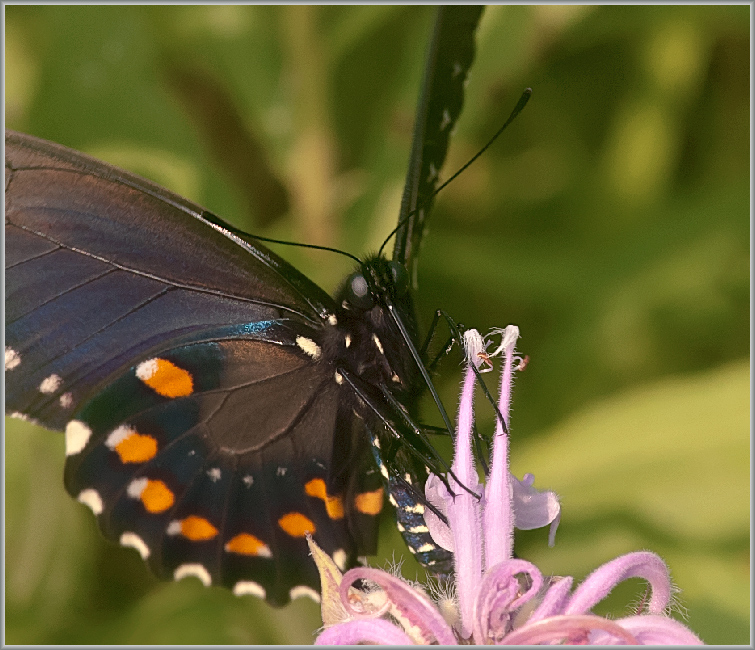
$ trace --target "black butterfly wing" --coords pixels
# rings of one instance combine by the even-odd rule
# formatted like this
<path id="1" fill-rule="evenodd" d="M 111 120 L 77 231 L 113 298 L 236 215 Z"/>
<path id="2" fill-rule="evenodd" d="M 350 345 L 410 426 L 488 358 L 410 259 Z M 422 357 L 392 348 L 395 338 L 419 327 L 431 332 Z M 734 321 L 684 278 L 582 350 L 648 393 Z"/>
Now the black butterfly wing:
<path id="1" fill-rule="evenodd" d="M 107 537 L 138 549 L 160 576 L 188 575 L 266 597 L 275 605 L 320 586 L 303 537 L 307 530 L 345 566 L 358 552 L 345 521 L 344 495 L 330 495 L 330 464 L 344 442 L 338 436 L 338 393 L 332 370 L 319 362 L 318 334 L 334 309 L 330 297 L 271 252 L 240 240 L 200 208 L 148 182 L 57 145 L 9 131 L 6 137 L 6 410 L 67 433 L 66 487 L 72 495 L 93 508 Z"/>
<path id="2" fill-rule="evenodd" d="M 178 336 L 189 337 L 214 326 L 284 318 L 315 326 L 333 305 L 330 297 L 288 264 L 262 247 L 253 247 L 208 221 L 211 216 L 197 206 L 142 179 L 62 147 L 28 136 L 7 132 L 6 143 L 6 340 L 18 369 L 6 393 L 6 408 L 24 413 L 55 429 L 64 427 L 68 413 L 136 359 Z M 69 409 L 60 411 L 58 390 L 35 395 L 33 390 L 48 378 L 47 387 L 56 382 L 49 377 L 59 377 L 67 388 Z M 94 358 L 98 367 L 89 367 Z"/>
<path id="3" fill-rule="evenodd" d="M 410 161 L 401 205 L 393 255 L 393 259 L 406 267 L 412 279 L 412 285 L 416 287 L 416 267 L 418 253 L 425 227 L 425 219 L 432 206 L 431 197 L 438 183 L 439 173 L 445 161 L 450 134 L 462 110 L 466 78 L 475 56 L 475 33 L 483 10 L 483 6 L 445 5 L 438 8 L 427 58 L 415 122 Z"/>
<path id="4" fill-rule="evenodd" d="M 255 594 L 278 606 L 303 593 L 315 597 L 320 585 L 317 572 L 306 551 L 304 535 L 308 532 L 343 566 L 353 563 L 358 549 L 351 540 L 342 496 L 327 494 L 328 472 L 333 452 L 339 395 L 337 384 L 302 356 L 295 343 L 284 343 L 288 333 L 277 331 L 273 356 L 269 341 L 237 337 L 239 332 L 219 331 L 216 339 L 173 348 L 135 366 L 87 403 L 67 426 L 66 490 L 97 513 L 106 537 L 137 549 L 158 576 L 167 579 L 193 575 L 206 583 L 226 586 L 238 594 Z"/>

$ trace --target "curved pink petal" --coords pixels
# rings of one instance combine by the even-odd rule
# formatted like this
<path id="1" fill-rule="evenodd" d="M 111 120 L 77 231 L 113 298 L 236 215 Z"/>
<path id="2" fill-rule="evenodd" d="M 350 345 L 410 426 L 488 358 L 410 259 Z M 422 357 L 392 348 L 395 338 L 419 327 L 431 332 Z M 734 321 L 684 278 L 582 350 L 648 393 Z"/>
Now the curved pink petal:
<path id="1" fill-rule="evenodd" d="M 527 621 L 528 624 L 544 618 L 560 614 L 568 601 L 573 580 L 572 576 L 562 578 L 553 578 L 553 581 L 546 591 L 540 603 Z"/>
<path id="2" fill-rule="evenodd" d="M 666 616 L 647 614 L 618 619 L 616 622 L 631 633 L 641 645 L 703 645 L 703 641 L 696 636 L 693 632 L 679 621 Z"/>
<path id="3" fill-rule="evenodd" d="M 575 591 L 564 610 L 563 614 L 577 614 L 589 612 L 593 607 L 610 593 L 614 586 L 628 578 L 639 577 L 648 581 L 653 591 L 647 609 L 650 614 L 661 614 L 668 605 L 671 595 L 671 583 L 668 568 L 659 556 L 650 552 L 634 552 L 619 557 L 599 567 L 584 580 Z"/>
<path id="4" fill-rule="evenodd" d="M 500 563 L 487 572 L 483 578 L 474 606 L 473 617 L 473 634 L 476 644 L 487 644 L 491 638 L 498 640 L 503 637 L 516 610 L 538 594 L 543 584 L 543 576 L 535 565 L 523 560 L 513 559 Z M 520 581 L 515 577 L 519 574 L 526 574 L 529 578 L 529 588 L 522 594 Z"/>
<path id="5" fill-rule="evenodd" d="M 448 625 L 432 601 L 423 593 L 401 580 L 381 570 L 363 567 L 358 567 L 348 571 L 343 577 L 340 588 L 344 608 L 352 615 L 363 619 L 369 616 L 380 617 L 393 607 L 401 617 L 417 630 L 419 634 L 428 644 L 435 640 L 442 645 L 456 644 L 457 640 L 453 631 Z M 370 611 L 355 607 L 353 599 L 349 597 L 349 589 L 356 580 L 365 580 L 377 584 L 384 592 L 386 599 L 385 604 Z"/>
<path id="6" fill-rule="evenodd" d="M 372 620 L 356 620 L 335 625 L 325 629 L 315 640 L 314 645 L 355 645 L 365 643 L 387 645 L 400 645 L 404 646 L 413 645 L 411 638 L 398 627 L 387 621 L 380 619 Z"/>
<path id="7" fill-rule="evenodd" d="M 637 639 L 628 631 L 613 621 L 593 615 L 586 615 L 560 615 L 543 619 L 516 629 L 504 638 L 501 644 L 508 645 L 529 645 L 557 643 L 561 642 L 572 645 L 584 645 L 591 644 L 591 636 L 597 630 L 605 634 L 603 644 L 622 642 L 627 645 L 638 645 Z"/>

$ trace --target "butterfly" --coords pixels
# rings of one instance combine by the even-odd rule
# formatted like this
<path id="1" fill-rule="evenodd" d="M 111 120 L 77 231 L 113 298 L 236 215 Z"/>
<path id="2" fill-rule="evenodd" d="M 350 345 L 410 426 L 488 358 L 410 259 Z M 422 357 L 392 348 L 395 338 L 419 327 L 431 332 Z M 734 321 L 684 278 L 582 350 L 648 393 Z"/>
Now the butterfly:
<path id="1" fill-rule="evenodd" d="M 280 605 L 303 594 L 317 598 L 319 578 L 305 541 L 308 534 L 344 569 L 375 550 L 377 520 L 386 487 L 402 534 L 420 562 L 440 574 L 449 571 L 450 556 L 434 544 L 424 524 L 421 491 L 429 469 L 440 469 L 433 450 L 413 423 L 417 397 L 429 380 L 423 359 L 417 357 L 418 335 L 412 297 L 418 250 L 451 130 L 461 111 L 464 81 L 474 56 L 474 33 L 482 8 L 444 7 L 438 10 L 424 81 L 392 258 L 377 255 L 360 263 L 333 298 L 264 245 L 196 205 L 148 181 L 61 146 L 19 133 L 6 132 L 6 412 L 66 432 L 66 491 L 94 512 L 105 537 L 136 550 L 160 578 L 177 579 L 190 576 Z"/>

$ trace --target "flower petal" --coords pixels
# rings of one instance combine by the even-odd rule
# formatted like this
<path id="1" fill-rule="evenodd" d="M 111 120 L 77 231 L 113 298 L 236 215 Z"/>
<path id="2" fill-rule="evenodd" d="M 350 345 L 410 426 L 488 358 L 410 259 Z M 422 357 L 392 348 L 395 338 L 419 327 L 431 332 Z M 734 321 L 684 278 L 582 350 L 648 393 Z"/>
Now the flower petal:
<path id="1" fill-rule="evenodd" d="M 484 524 L 485 563 L 487 569 L 511 558 L 513 554 L 514 516 L 513 494 L 509 466 L 509 430 L 511 393 L 513 385 L 513 357 L 519 333 L 518 327 L 510 325 L 503 330 L 493 331 L 502 335 L 501 345 L 493 354 L 494 356 L 503 350 L 504 360 L 498 406 L 500 416 L 497 418 L 491 460 L 490 472 L 485 489 L 486 506 L 483 512 Z"/>
<path id="2" fill-rule="evenodd" d="M 575 591 L 564 610 L 565 614 L 587 613 L 599 602 L 620 582 L 629 578 L 638 577 L 646 579 L 651 586 L 652 594 L 646 610 L 652 614 L 661 614 L 669 604 L 671 593 L 671 583 L 668 568 L 658 555 L 648 552 L 634 552 L 619 557 L 601 566 L 588 576 Z"/>
<path id="3" fill-rule="evenodd" d="M 543 576 L 534 564 L 518 559 L 512 559 L 500 563 L 487 572 L 483 578 L 474 605 L 473 618 L 474 624 L 473 633 L 476 644 L 488 644 L 491 638 L 499 642 L 508 631 L 510 621 L 516 610 L 538 594 L 543 584 Z M 515 576 L 525 573 L 527 589 L 521 594 L 522 582 Z"/>
<path id="4" fill-rule="evenodd" d="M 424 593 L 401 580 L 381 570 L 363 567 L 358 567 L 345 573 L 340 588 L 342 601 L 347 612 L 356 617 L 364 618 L 370 616 L 379 617 L 387 613 L 400 621 L 406 634 L 416 642 L 430 643 L 434 641 L 442 645 L 457 644 L 455 635 L 433 603 Z M 349 597 L 349 587 L 357 580 L 369 581 L 378 585 L 382 590 L 385 597 L 382 606 L 371 609 L 364 607 L 370 601 L 375 602 L 375 597 L 354 602 Z M 361 607 L 354 607 L 358 603 Z"/>
<path id="5" fill-rule="evenodd" d="M 684 625 L 678 621 L 666 616 L 646 614 L 616 620 L 617 624 L 626 629 L 643 645 L 703 645 L 703 641 Z M 600 638 L 596 635 L 594 643 L 600 643 Z"/>
<path id="6" fill-rule="evenodd" d="M 539 604 L 527 621 L 528 624 L 544 618 L 560 614 L 568 600 L 571 587 L 573 583 L 573 578 L 569 576 L 567 577 L 557 577 L 551 578 L 551 584 L 547 589 Z"/>
<path id="7" fill-rule="evenodd" d="M 560 519 L 560 505 L 557 495 L 552 491 L 540 491 L 534 488 L 534 475 L 527 473 L 520 482 L 513 474 L 511 478 L 513 486 L 515 527 L 521 530 L 529 530 L 555 523 L 556 528 Z M 552 530 L 552 535 L 555 535 L 555 530 Z M 554 545 L 549 541 L 550 546 Z"/>
<path id="8" fill-rule="evenodd" d="M 365 643 L 387 645 L 412 645 L 412 640 L 399 628 L 386 620 L 378 619 L 363 619 L 351 621 L 326 628 L 315 640 L 314 645 L 355 645 Z"/>
<path id="9" fill-rule="evenodd" d="M 472 618 L 475 599 L 482 574 L 482 549 L 480 500 L 451 479 L 451 488 L 458 492 L 446 500 L 446 513 L 453 536 L 454 542 L 456 586 L 462 625 L 461 634 L 466 638 L 471 635 L 473 626 Z M 482 494 L 472 449 L 472 430 L 474 418 L 473 400 L 476 383 L 476 376 L 469 365 L 465 374 L 460 402 L 452 469 L 458 481 L 468 488 Z"/>
<path id="10" fill-rule="evenodd" d="M 618 640 L 627 645 L 638 645 L 638 642 L 632 634 L 614 621 L 590 614 L 568 616 L 564 615 L 549 617 L 524 626 L 515 630 L 504 638 L 501 644 L 506 645 L 527 645 L 550 644 L 562 642 L 572 645 L 582 645 L 591 644 L 591 640 L 595 630 L 603 631 L 603 644 L 608 644 L 610 639 L 615 644 Z"/>
<path id="11" fill-rule="evenodd" d="M 436 544 L 448 551 L 454 551 L 454 545 L 453 534 L 449 526 L 436 515 L 430 508 L 426 508 L 424 518 L 430 534 Z M 447 516 L 446 504 L 450 496 L 445 486 L 439 478 L 431 473 L 425 485 L 425 496 L 428 502 L 432 505 L 445 516 Z"/>
<path id="12" fill-rule="evenodd" d="M 321 582 L 321 614 L 324 625 L 329 626 L 346 620 L 348 616 L 341 601 L 339 588 L 342 578 L 341 572 L 331 557 L 320 548 L 308 534 L 307 541 L 310 549 L 310 553 L 314 560 L 319 571 Z"/>

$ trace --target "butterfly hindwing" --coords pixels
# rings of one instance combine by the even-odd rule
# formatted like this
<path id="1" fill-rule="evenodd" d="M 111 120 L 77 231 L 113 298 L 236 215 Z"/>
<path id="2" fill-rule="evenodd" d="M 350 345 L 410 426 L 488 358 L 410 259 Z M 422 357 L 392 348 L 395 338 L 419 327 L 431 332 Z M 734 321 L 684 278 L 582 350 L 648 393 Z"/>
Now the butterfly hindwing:
<path id="1" fill-rule="evenodd" d="M 137 549 L 161 578 L 195 575 L 207 584 L 221 584 L 239 593 L 253 593 L 279 605 L 306 589 L 313 595 L 320 586 L 315 568 L 307 554 L 305 534 L 313 534 L 319 545 L 344 567 L 352 564 L 358 551 L 349 534 L 344 500 L 358 495 L 328 494 L 327 485 L 339 395 L 336 383 L 289 338 L 279 331 L 275 344 L 254 338 L 226 338 L 174 348 L 134 366 L 90 401 L 67 427 L 66 489 L 96 513 L 106 537 Z M 296 384 L 287 380 L 295 372 Z"/>

